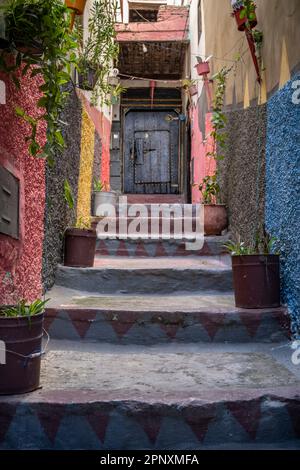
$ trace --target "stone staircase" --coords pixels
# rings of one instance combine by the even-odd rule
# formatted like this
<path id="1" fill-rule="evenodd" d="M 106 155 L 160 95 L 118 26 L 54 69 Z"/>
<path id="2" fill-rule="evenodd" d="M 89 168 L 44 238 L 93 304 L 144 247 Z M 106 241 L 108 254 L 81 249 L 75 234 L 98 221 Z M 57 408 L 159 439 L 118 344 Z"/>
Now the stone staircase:
<path id="1" fill-rule="evenodd" d="M 85 269 L 59 267 L 55 286 L 47 295 L 50 299 L 45 326 L 51 337 L 50 348 L 42 363 L 42 389 L 25 396 L 0 397 L 0 449 L 68 449 L 143 450 L 236 449 L 300 449 L 300 369 L 292 364 L 291 358 L 289 317 L 285 308 L 258 310 L 245 310 L 234 307 L 230 258 L 224 252 L 224 236 L 206 237 L 203 249 L 196 253 L 178 252 L 178 246 L 184 247 L 185 240 L 99 240 L 94 267 Z M 103 241 L 107 251 L 103 252 Z"/>

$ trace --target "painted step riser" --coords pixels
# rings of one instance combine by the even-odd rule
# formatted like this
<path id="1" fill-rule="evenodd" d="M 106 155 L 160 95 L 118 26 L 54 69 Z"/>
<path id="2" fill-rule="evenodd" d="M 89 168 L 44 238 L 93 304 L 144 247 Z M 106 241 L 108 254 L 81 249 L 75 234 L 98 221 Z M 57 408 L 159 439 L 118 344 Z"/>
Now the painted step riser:
<path id="1" fill-rule="evenodd" d="M 224 246 L 225 240 L 223 243 L 216 240 L 209 242 L 205 241 L 203 247 L 199 250 L 194 250 L 188 249 L 184 241 L 178 240 L 163 240 L 158 241 L 141 239 L 142 240 L 129 240 L 108 239 L 104 240 L 97 240 L 96 249 L 96 255 L 103 256 L 114 256 L 147 257 L 167 257 L 190 256 L 217 256 L 228 253 Z"/>
<path id="2" fill-rule="evenodd" d="M 68 393 L 60 392 L 52 393 L 50 401 L 28 403 L 15 400 L 9 403 L 0 403 L 1 417 L 3 425 L 0 431 L 0 449 L 55 449 L 59 450 L 96 449 L 115 450 L 198 449 L 228 445 L 228 449 L 237 445 L 253 446 L 266 444 L 280 449 L 286 442 L 294 444 L 297 449 L 300 445 L 300 400 L 271 395 L 250 399 L 221 399 L 217 402 L 202 402 L 186 400 L 180 401 L 153 401 L 129 400 L 97 399 L 92 393 L 84 392 L 85 399 L 78 403 L 72 403 L 73 399 L 78 400 L 79 393 L 75 390 Z"/>
<path id="3" fill-rule="evenodd" d="M 114 294 L 118 293 L 139 294 L 166 294 L 178 292 L 195 292 L 199 293 L 214 290 L 218 292 L 227 292 L 232 290 L 232 274 L 231 270 L 214 271 L 194 269 L 175 270 L 171 269 L 158 269 L 154 270 L 140 269 L 99 269 L 64 268 L 60 267 L 57 272 L 56 279 L 56 285 L 78 290 L 103 294 Z"/>
<path id="4" fill-rule="evenodd" d="M 230 343 L 273 342 L 273 343 L 287 341 L 290 337 L 290 323 L 288 315 L 283 311 L 265 311 L 261 313 L 245 312 L 236 313 L 204 312 L 188 312 L 114 311 L 108 311 L 92 309 L 87 310 L 61 309 L 48 309 L 45 320 L 45 327 L 52 339 L 56 339 L 107 343 L 125 345 L 142 345 L 147 346 L 165 343 L 217 343 L 226 342 Z"/>

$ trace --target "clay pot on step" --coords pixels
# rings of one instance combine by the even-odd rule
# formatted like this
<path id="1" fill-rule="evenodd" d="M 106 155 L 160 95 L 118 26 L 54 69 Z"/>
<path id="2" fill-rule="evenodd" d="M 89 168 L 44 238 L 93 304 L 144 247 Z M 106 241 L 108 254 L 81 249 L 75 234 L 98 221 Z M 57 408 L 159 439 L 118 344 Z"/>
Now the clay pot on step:
<path id="1" fill-rule="evenodd" d="M 222 204 L 204 204 L 204 231 L 205 235 L 221 235 L 223 231 L 227 228 L 228 222 L 226 206 Z"/>
<path id="2" fill-rule="evenodd" d="M 279 255 L 243 255 L 241 256 L 232 256 L 232 260 L 233 278 L 236 307 L 248 309 L 252 309 L 275 308 L 280 306 L 280 260 Z"/>
<path id="3" fill-rule="evenodd" d="M 1 357 L 5 356 L 5 364 L 0 363 L 0 395 L 20 394 L 30 392 L 39 388 L 40 380 L 40 374 L 44 313 L 40 313 L 29 318 L 20 316 L 16 317 L 5 317 L 0 315 L 0 337 Z M 5 355 L 3 352 L 4 346 L 5 344 Z M 0 310 L 4 307 L 0 307 Z"/>
<path id="4" fill-rule="evenodd" d="M 72 267 L 93 267 L 94 263 L 95 250 L 96 246 L 96 234 L 95 230 L 91 229 L 83 229 L 71 228 L 66 230 L 65 234 L 64 249 L 64 265 Z"/>

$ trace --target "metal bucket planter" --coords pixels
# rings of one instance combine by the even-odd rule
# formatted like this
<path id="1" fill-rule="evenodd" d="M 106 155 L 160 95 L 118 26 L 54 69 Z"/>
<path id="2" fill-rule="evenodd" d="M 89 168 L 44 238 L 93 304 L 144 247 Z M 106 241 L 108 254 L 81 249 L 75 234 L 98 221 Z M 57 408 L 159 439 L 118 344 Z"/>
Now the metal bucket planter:
<path id="1" fill-rule="evenodd" d="M 205 235 L 221 235 L 222 231 L 226 229 L 228 225 L 227 213 L 226 206 L 221 204 L 204 204 L 204 231 Z"/>
<path id="2" fill-rule="evenodd" d="M 244 32 L 246 29 L 246 25 L 248 21 L 251 29 L 252 29 L 256 27 L 257 25 L 257 20 L 255 12 L 254 14 L 255 16 L 256 17 L 251 20 L 248 20 L 246 17 L 242 18 L 240 16 L 243 9 L 244 8 L 240 8 L 239 10 L 234 11 L 233 15 L 235 16 L 238 28 L 239 31 Z"/>
<path id="3" fill-rule="evenodd" d="M 6 364 L 0 364 L 0 395 L 19 394 L 33 391 L 39 388 L 40 380 L 40 370 L 42 351 L 43 321 L 44 317 L 44 313 L 29 317 L 0 317 L 0 341 L 5 342 L 6 355 Z"/>
<path id="4" fill-rule="evenodd" d="M 89 229 L 81 229 L 74 228 L 70 229 L 67 229 L 65 233 L 64 256 L 64 265 L 72 267 L 93 267 L 94 261 L 95 252 L 96 244 L 96 234 L 95 230 Z"/>
<path id="5" fill-rule="evenodd" d="M 232 256 L 233 282 L 234 282 L 235 302 L 237 307 L 248 309 L 274 308 L 280 306 L 280 260 L 278 255 L 243 255 L 241 256 Z"/>
<path id="6" fill-rule="evenodd" d="M 117 202 L 117 194 L 111 191 L 94 191 L 93 193 L 92 206 L 92 212 L 93 216 L 97 216 L 102 217 L 106 215 L 108 210 L 104 207 L 107 205 L 116 206 Z"/>

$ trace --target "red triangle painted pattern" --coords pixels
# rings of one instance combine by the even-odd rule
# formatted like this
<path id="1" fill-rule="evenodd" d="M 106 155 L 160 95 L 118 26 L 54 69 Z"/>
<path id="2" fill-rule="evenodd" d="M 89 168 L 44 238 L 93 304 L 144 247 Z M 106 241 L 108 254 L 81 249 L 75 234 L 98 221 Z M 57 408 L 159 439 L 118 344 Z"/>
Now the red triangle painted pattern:
<path id="1" fill-rule="evenodd" d="M 89 414 L 87 417 L 87 420 L 101 442 L 104 443 L 105 439 L 106 432 L 110 417 L 109 413 L 106 413 L 100 410 L 98 411 L 93 411 L 93 414 Z"/>
<path id="2" fill-rule="evenodd" d="M 67 312 L 70 319 L 73 325 L 81 339 L 84 339 L 93 321 L 95 320 L 97 312 L 92 310 L 68 310 Z"/>
<path id="3" fill-rule="evenodd" d="M 220 313 L 214 313 L 213 315 L 209 313 L 201 313 L 195 316 L 198 317 L 198 320 L 208 334 L 211 340 L 213 341 L 217 333 L 223 326 L 225 315 L 226 314 Z"/>
<path id="4" fill-rule="evenodd" d="M 237 402 L 227 403 L 227 408 L 235 418 L 248 434 L 252 440 L 255 440 L 261 417 L 261 405 L 260 400 L 257 401 L 247 402 L 247 405 L 243 402 Z"/>
<path id="5" fill-rule="evenodd" d="M 153 415 L 150 410 L 149 412 L 145 412 L 140 414 L 136 417 L 136 419 L 147 435 L 151 443 L 154 444 L 156 443 L 158 435 L 160 431 L 161 426 L 163 417 L 159 415 Z"/>
<path id="6" fill-rule="evenodd" d="M 263 315 L 261 312 L 256 312 L 250 311 L 252 312 L 243 312 L 239 313 L 239 317 L 242 323 L 245 327 L 246 328 L 248 333 L 251 338 L 254 338 L 260 326 L 262 321 Z"/>
<path id="7" fill-rule="evenodd" d="M 115 332 L 119 338 L 122 338 L 132 327 L 136 322 L 137 321 L 139 316 L 137 312 L 122 312 L 122 314 L 120 317 L 119 313 L 112 313 L 110 312 L 103 315 L 106 321 L 110 324 Z M 126 319 L 126 321 L 123 320 Z"/>
<path id="8" fill-rule="evenodd" d="M 55 440 L 60 424 L 65 412 L 65 406 L 62 404 L 56 404 L 55 408 L 55 412 L 53 412 L 51 407 L 47 404 L 37 404 L 33 406 L 39 419 L 40 423 L 46 434 L 51 443 L 53 444 Z"/>
<path id="9" fill-rule="evenodd" d="M 197 408 L 191 406 L 184 411 L 184 416 L 187 423 L 189 425 L 199 441 L 203 442 L 207 433 L 210 423 L 215 419 L 216 415 L 216 406 L 209 404 L 203 407 Z"/>

